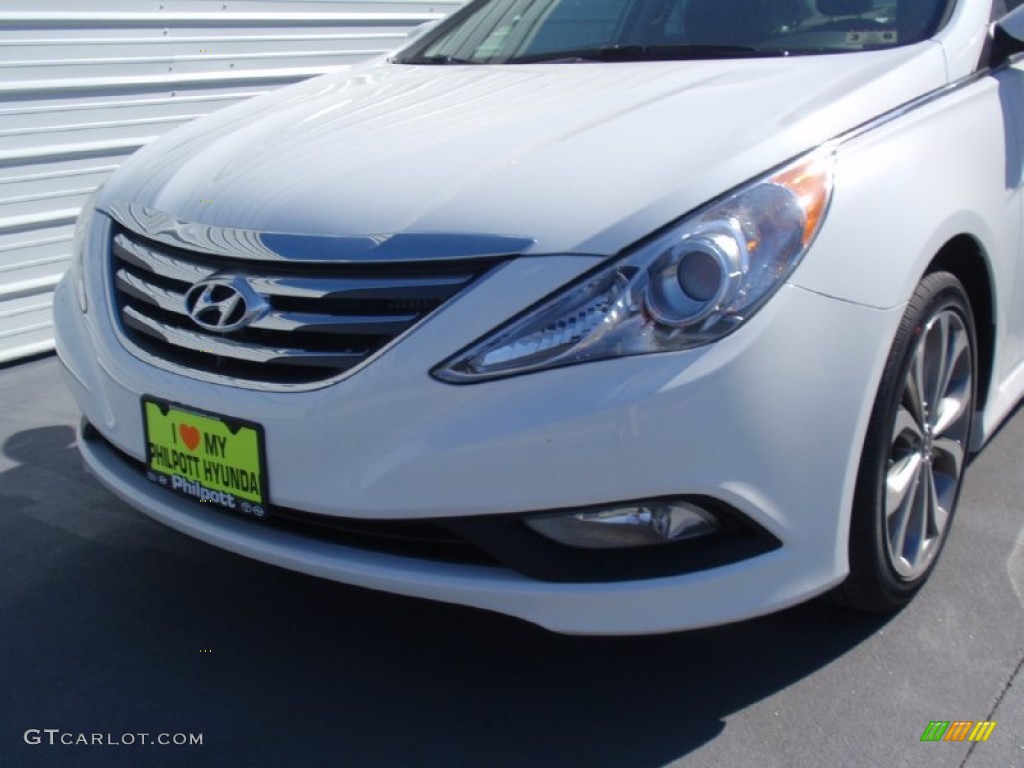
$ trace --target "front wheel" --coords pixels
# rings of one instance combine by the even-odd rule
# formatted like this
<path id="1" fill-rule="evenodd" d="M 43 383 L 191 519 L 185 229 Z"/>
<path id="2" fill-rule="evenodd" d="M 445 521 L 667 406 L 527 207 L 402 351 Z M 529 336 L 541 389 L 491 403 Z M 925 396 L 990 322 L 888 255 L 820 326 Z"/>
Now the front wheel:
<path id="1" fill-rule="evenodd" d="M 961 489 L 975 405 L 976 377 L 976 336 L 968 298 L 961 283 L 949 272 L 927 274 L 915 290 L 897 332 L 886 363 L 869 424 L 856 486 L 849 542 L 850 572 L 838 595 L 852 606 L 865 610 L 894 610 L 906 604 L 927 580 L 945 541 Z"/>

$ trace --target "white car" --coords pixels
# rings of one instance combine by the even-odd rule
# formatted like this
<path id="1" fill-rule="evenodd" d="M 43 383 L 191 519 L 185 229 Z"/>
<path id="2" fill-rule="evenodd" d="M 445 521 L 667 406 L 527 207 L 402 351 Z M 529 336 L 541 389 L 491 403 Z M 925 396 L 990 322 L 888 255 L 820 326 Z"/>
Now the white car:
<path id="1" fill-rule="evenodd" d="M 83 417 L 79 447 L 98 481 L 154 519 L 227 550 L 326 579 L 499 611 L 564 633 L 649 633 L 705 626 L 764 614 L 831 590 L 857 608 L 888 611 L 904 605 L 929 577 L 951 526 L 967 455 L 983 445 L 1024 392 L 1024 272 L 1021 265 L 1024 149 L 1024 15 L 984 0 L 474 0 L 390 57 L 299 84 L 201 119 L 146 147 L 115 173 L 78 219 L 73 266 L 57 292 L 58 351 Z"/>

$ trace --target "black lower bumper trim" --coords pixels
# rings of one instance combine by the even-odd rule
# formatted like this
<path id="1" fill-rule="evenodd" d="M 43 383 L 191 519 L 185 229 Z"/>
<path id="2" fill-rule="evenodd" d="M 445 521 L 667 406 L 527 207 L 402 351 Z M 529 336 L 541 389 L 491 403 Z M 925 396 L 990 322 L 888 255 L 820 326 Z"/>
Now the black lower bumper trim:
<path id="1" fill-rule="evenodd" d="M 521 515 L 497 515 L 416 520 L 370 520 L 324 515 L 270 505 L 267 517 L 260 520 L 249 517 L 253 525 L 264 525 L 299 535 L 361 549 L 426 560 L 477 565 L 504 566 L 541 581 L 576 583 L 628 581 L 665 577 L 708 570 L 764 554 L 782 546 L 777 539 L 732 508 L 708 497 L 692 497 L 694 501 L 714 512 L 722 525 L 721 531 L 700 538 L 634 549 L 581 549 L 554 542 L 526 526 Z M 144 475 L 146 465 L 112 446 L 91 424 L 83 423 L 83 439 L 101 443 L 105 449 Z M 230 515 L 234 513 L 203 504 L 203 514 Z M 172 492 L 154 485 L 153 494 Z"/>

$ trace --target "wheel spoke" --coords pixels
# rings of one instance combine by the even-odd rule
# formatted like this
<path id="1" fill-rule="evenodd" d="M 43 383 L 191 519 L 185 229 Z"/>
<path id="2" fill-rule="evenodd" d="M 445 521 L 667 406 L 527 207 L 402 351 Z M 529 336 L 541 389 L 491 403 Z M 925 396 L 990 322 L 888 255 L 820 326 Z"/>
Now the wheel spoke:
<path id="1" fill-rule="evenodd" d="M 901 400 L 902 404 L 910 413 L 918 425 L 923 429 L 926 419 L 924 393 L 925 380 L 924 357 L 924 344 L 920 344 L 915 352 L 904 383 L 904 390 Z"/>
<path id="2" fill-rule="evenodd" d="M 891 458 L 895 459 L 903 446 L 904 453 L 907 446 L 917 447 L 922 443 L 924 436 L 920 423 L 909 408 L 902 406 L 897 411 L 890 444 Z"/>
<path id="3" fill-rule="evenodd" d="M 945 388 L 948 383 L 950 368 L 948 356 L 950 347 L 949 340 L 950 335 L 949 318 L 948 314 L 941 314 L 932 320 L 926 328 L 924 340 L 921 346 L 926 358 L 923 363 L 927 384 L 924 392 L 927 424 L 933 427 L 939 410 L 938 406 L 945 392 Z"/>
<path id="4" fill-rule="evenodd" d="M 921 479 L 919 515 L 915 522 L 915 535 L 912 543 L 913 547 L 907 558 L 913 568 L 919 568 L 928 561 L 930 550 L 930 543 L 937 535 L 936 523 L 940 514 L 940 508 L 933 470 L 931 464 L 924 464 Z"/>
<path id="5" fill-rule="evenodd" d="M 902 571 L 907 533 L 919 504 L 919 498 L 921 491 L 921 471 L 923 464 L 920 454 L 912 453 L 907 456 L 904 461 L 891 467 L 887 481 L 887 501 L 891 502 L 887 507 L 887 528 L 890 554 L 897 569 Z"/>
<path id="6" fill-rule="evenodd" d="M 920 467 L 915 479 L 912 493 L 908 497 L 906 507 L 901 519 L 895 543 L 894 552 L 898 566 L 913 568 L 914 564 L 907 555 L 908 536 L 912 536 L 919 527 L 922 514 L 922 506 L 924 501 L 925 489 L 922 482 L 922 473 Z"/>
<path id="7" fill-rule="evenodd" d="M 932 430 L 934 435 L 945 435 L 955 428 L 965 419 L 969 405 L 968 396 L 964 394 L 945 397 L 939 403 L 936 409 Z"/>
<path id="8" fill-rule="evenodd" d="M 950 333 L 948 354 L 947 355 L 949 372 L 939 393 L 944 397 L 948 396 L 953 375 L 965 363 L 969 366 L 969 351 L 966 329 L 958 327 Z M 968 372 L 970 367 L 965 367 Z"/>
<path id="9" fill-rule="evenodd" d="M 946 433 L 964 417 L 970 404 L 971 380 L 969 351 L 966 332 L 961 328 L 954 328 L 948 335 L 948 349 L 945 355 L 944 375 L 940 381 L 934 408 L 931 413 L 931 427 L 935 435 L 942 435 Z"/>
<path id="10" fill-rule="evenodd" d="M 929 500 L 927 524 L 923 531 L 921 549 L 922 553 L 929 554 L 926 550 L 930 551 L 932 543 L 942 535 L 948 520 L 949 514 L 939 490 L 934 466 L 930 465 L 926 473 Z"/>
<path id="11" fill-rule="evenodd" d="M 954 482 L 959 478 L 962 470 L 966 452 L 962 441 L 947 437 L 943 437 L 934 441 L 933 448 L 932 464 L 942 473 L 951 477 Z"/>
<path id="12" fill-rule="evenodd" d="M 900 512 L 900 510 L 907 506 L 908 495 L 916 485 L 922 462 L 922 458 L 919 453 L 911 453 L 901 461 L 894 464 L 887 473 L 886 486 L 886 512 L 889 517 Z"/>

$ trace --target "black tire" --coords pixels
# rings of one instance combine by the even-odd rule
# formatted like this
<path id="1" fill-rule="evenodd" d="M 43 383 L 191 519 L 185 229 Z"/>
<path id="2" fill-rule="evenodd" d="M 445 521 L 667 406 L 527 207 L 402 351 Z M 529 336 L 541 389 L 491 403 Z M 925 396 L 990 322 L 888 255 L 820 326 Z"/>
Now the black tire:
<path id="1" fill-rule="evenodd" d="M 850 573 L 835 595 L 850 606 L 867 611 L 891 611 L 901 608 L 917 593 L 932 572 L 950 530 L 966 464 L 976 399 L 977 375 L 977 341 L 969 300 L 961 283 L 949 272 L 927 274 L 914 291 L 893 341 L 870 418 L 856 485 L 849 540 Z"/>

